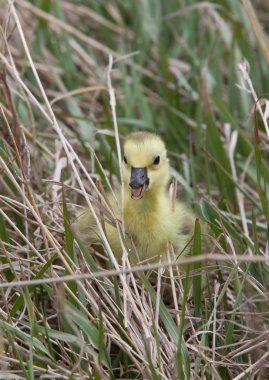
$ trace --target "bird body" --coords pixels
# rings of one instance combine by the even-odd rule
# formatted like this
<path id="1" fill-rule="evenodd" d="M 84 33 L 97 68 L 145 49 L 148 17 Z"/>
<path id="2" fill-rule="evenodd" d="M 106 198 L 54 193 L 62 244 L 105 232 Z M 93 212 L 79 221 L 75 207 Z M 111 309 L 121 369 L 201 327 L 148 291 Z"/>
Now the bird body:
<path id="1" fill-rule="evenodd" d="M 118 210 L 116 203 L 110 194 L 109 201 L 116 217 L 123 220 L 128 246 L 134 244 L 137 257 L 135 261 L 144 261 L 155 262 L 161 260 L 166 261 L 170 243 L 176 256 L 187 253 L 189 249 L 184 249 L 192 236 L 195 220 L 195 216 L 185 203 L 172 199 L 168 191 L 168 184 L 170 175 L 169 164 L 165 146 L 160 137 L 154 134 L 143 132 L 138 132 L 128 135 L 124 144 L 124 158 L 122 165 L 124 188 L 122 204 L 122 211 Z M 100 244 L 100 239 L 97 227 L 90 212 L 86 211 L 78 220 L 75 227 L 76 232 L 81 241 L 87 245 Z M 105 222 L 105 231 L 110 245 L 115 256 L 120 262 L 122 255 L 122 250 L 117 229 L 110 222 Z"/>
<path id="2" fill-rule="evenodd" d="M 186 228 L 185 221 L 189 218 L 190 212 L 184 204 L 177 202 L 174 206 L 172 199 L 168 198 L 168 194 L 158 192 L 158 194 L 145 194 L 142 200 L 136 201 L 133 200 L 127 195 L 124 202 L 124 218 L 126 231 L 132 238 L 136 247 L 140 260 L 154 259 L 158 259 L 161 254 L 165 260 L 168 248 L 168 243 L 171 243 L 176 253 L 180 255 L 191 236 L 184 235 Z"/>

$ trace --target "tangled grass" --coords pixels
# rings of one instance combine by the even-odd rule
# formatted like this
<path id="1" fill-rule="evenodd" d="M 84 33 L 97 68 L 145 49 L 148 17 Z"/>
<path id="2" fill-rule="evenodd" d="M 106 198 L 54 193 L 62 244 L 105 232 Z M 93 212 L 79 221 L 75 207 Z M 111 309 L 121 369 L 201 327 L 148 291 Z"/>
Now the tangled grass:
<path id="1" fill-rule="evenodd" d="M 267 191 L 269 178 L 268 161 L 268 102 L 265 94 L 269 87 L 268 68 L 269 62 L 267 5 L 261 2 L 199 1 L 154 0 L 131 2 L 122 1 L 11 1 L 1 0 L 0 98 L 0 276 L 0 379 L 268 379 L 268 354 L 268 210 Z M 118 264 L 106 240 L 100 218 L 100 228 L 109 260 L 105 270 L 92 253 L 73 237 L 72 224 L 80 207 L 104 204 L 106 191 L 120 186 L 120 141 L 127 133 L 140 129 L 158 132 L 166 142 L 179 192 L 190 203 L 208 226 L 210 249 L 201 256 L 199 222 L 194 231 L 193 256 L 176 261 L 181 264 L 192 264 L 192 270 L 167 276 L 162 265 L 132 267 L 126 257 L 124 268 Z M 171 283 L 173 301 L 164 303 L 162 297 L 163 282 Z M 155 288 L 149 281 L 149 270 L 158 272 Z M 116 223 L 108 206 L 101 210 Z"/>

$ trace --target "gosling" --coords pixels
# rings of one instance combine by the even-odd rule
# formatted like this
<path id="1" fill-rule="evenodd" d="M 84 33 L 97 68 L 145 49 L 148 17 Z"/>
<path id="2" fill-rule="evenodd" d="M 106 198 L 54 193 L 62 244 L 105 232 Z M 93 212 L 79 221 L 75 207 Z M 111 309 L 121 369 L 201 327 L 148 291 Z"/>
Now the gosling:
<path id="1" fill-rule="evenodd" d="M 132 263 L 145 262 L 159 262 L 161 257 L 163 262 L 167 261 L 168 250 L 172 251 L 176 257 L 186 255 L 190 250 L 188 244 L 192 237 L 196 217 L 186 204 L 170 197 L 168 190 L 168 185 L 170 177 L 170 169 L 165 144 L 158 135 L 145 132 L 136 132 L 127 136 L 124 143 L 124 152 L 122 166 L 124 188 L 122 206 L 122 213 L 118 208 L 112 196 L 107 196 L 117 218 L 123 219 L 126 239 L 128 248 L 135 247 L 135 253 L 132 257 Z M 101 241 L 96 224 L 90 212 L 85 210 L 75 223 L 75 233 L 86 246 L 101 246 Z M 108 241 L 116 258 L 121 261 L 123 251 L 115 225 L 105 221 L 104 225 Z M 122 194 L 118 194 L 119 200 Z"/>

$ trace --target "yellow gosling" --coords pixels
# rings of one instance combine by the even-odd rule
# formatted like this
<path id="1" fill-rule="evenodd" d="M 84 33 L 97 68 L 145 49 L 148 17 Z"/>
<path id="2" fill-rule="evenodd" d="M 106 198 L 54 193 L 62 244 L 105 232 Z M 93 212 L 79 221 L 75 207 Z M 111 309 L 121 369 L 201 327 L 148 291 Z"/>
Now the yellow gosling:
<path id="1" fill-rule="evenodd" d="M 124 184 L 123 216 L 127 243 L 132 241 L 135 246 L 139 259 L 131 262 L 143 261 L 156 262 L 162 257 L 162 261 L 166 261 L 168 247 L 171 243 L 176 256 L 188 254 L 190 248 L 184 249 L 192 236 L 194 227 L 195 216 L 185 203 L 170 198 L 168 191 L 168 184 L 170 176 L 169 163 L 164 142 L 158 135 L 144 132 L 138 132 L 128 135 L 124 143 L 124 158 L 122 164 L 122 168 Z M 101 240 L 99 236 L 97 227 L 90 212 L 86 210 L 75 224 L 75 231 L 80 240 L 87 246 L 100 244 Z M 109 243 L 117 259 L 121 262 L 122 250 L 119 240 L 117 229 L 111 224 L 105 221 L 105 229 Z M 122 218 L 111 195 L 109 201 L 117 217 Z"/>

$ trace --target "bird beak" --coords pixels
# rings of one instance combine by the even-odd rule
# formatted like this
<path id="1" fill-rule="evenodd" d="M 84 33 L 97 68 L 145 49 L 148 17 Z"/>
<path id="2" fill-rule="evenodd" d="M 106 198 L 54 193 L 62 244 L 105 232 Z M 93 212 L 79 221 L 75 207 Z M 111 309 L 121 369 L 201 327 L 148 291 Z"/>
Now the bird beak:
<path id="1" fill-rule="evenodd" d="M 149 184 L 149 179 L 147 176 L 147 168 L 133 168 L 132 166 L 131 173 L 131 178 L 129 184 L 129 185 L 131 189 L 131 197 L 136 200 L 140 199 L 143 197 L 144 193 L 147 188 Z"/>

